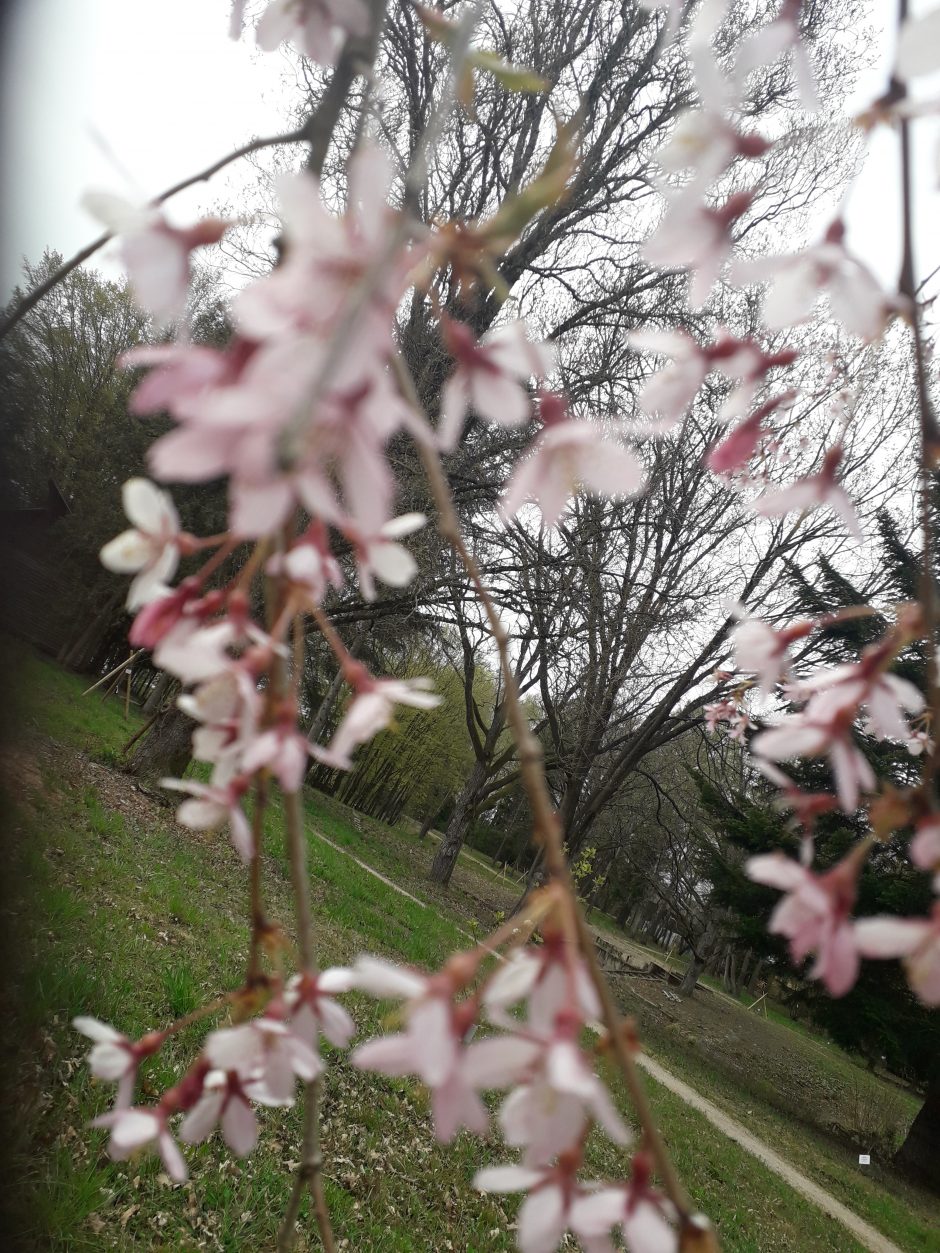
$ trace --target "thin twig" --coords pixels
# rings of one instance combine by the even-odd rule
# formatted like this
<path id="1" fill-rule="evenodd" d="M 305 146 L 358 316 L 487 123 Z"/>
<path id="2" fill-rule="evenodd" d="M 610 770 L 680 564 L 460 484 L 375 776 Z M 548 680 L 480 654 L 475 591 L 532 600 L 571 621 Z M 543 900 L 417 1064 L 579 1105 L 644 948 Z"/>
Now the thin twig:
<path id="1" fill-rule="evenodd" d="M 533 822 L 533 837 L 544 850 L 546 863 L 553 878 L 564 887 L 576 933 L 601 1003 L 604 1023 L 666 1193 L 676 1208 L 681 1226 L 705 1238 L 702 1216 L 695 1213 L 673 1167 L 655 1121 L 615 1003 L 596 956 L 593 939 L 578 904 L 564 850 L 562 827 L 550 794 L 544 769 L 541 745 L 530 730 L 512 669 L 508 637 L 476 562 L 464 541 L 449 486 L 438 455 L 429 441 L 416 442 L 437 510 L 439 532 L 452 546 L 469 577 L 483 607 L 498 653 L 505 684 L 508 720 L 517 744 L 522 780 L 528 796 Z M 394 356 L 393 366 L 405 397 L 418 413 L 422 411 L 413 380 L 400 356 Z"/>
<path id="2" fill-rule="evenodd" d="M 15 325 L 48 293 L 113 238 L 114 232 L 104 232 L 23 297 L 0 323 L 0 339 L 4 338 Z M 245 156 L 268 147 L 303 141 L 307 138 L 303 126 L 294 131 L 253 140 L 239 147 L 199 172 L 184 179 L 163 191 L 150 202 L 154 206 L 159 205 L 188 187 L 207 180 L 231 163 Z"/>

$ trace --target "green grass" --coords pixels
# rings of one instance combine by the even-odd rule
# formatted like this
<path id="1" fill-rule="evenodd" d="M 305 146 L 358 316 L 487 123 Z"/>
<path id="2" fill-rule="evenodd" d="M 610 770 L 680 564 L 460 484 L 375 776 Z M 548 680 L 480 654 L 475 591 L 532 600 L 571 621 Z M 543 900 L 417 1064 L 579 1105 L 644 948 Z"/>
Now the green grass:
<path id="1" fill-rule="evenodd" d="M 214 1141 L 190 1153 L 191 1182 L 171 1187 L 154 1157 L 116 1165 L 104 1153 L 105 1134 L 85 1124 L 108 1105 L 109 1090 L 88 1078 L 85 1043 L 67 1025 L 76 1013 L 93 1013 L 133 1035 L 144 1032 L 241 982 L 248 936 L 245 872 L 224 837 L 185 832 L 122 776 L 98 763 L 130 734 L 119 703 L 81 697 L 82 682 L 29 657 L 29 709 L 23 720 L 33 742 L 19 747 L 10 814 L 17 937 L 11 974 L 15 1016 L 3 1059 L 12 1082 L 4 1096 L 8 1126 L 14 1127 L 8 1188 L 19 1222 L 19 1247 L 53 1249 L 270 1249 L 300 1143 L 298 1111 L 263 1111 L 260 1149 L 246 1163 L 233 1162 Z M 332 1051 L 322 1110 L 327 1189 L 338 1232 L 354 1250 L 510 1250 L 514 1202 L 476 1195 L 470 1183 L 478 1166 L 507 1156 L 497 1140 L 462 1136 L 449 1148 L 432 1141 L 424 1093 L 408 1082 L 360 1074 Z M 363 949 L 433 967 L 465 940 L 469 911 L 485 879 L 464 878 L 448 899 L 425 884 L 416 869 L 414 836 L 406 830 L 388 831 L 313 793 L 306 800 L 308 823 L 430 904 L 414 904 L 311 834 L 309 852 L 318 948 L 323 964 L 346 962 Z M 652 1084 L 652 1104 L 694 1202 L 713 1217 L 727 1250 L 858 1250 L 856 1241 L 678 1099 Z M 267 817 L 265 871 L 267 911 L 290 931 L 291 912 L 280 809 L 275 804 Z M 200 1027 L 185 1030 L 148 1070 L 143 1101 L 174 1081 L 198 1045 Z M 856 1205 L 885 1206 L 881 1226 L 906 1249 L 924 1249 L 913 1212 L 905 1225 L 887 1191 L 874 1186 Z M 355 995 L 349 1002 L 364 1037 L 381 1028 L 384 1008 Z M 598 1139 L 588 1157 L 598 1174 L 623 1172 L 623 1155 Z M 764 1112 L 748 1124 L 780 1139 L 782 1133 Z M 720 1077 L 701 1073 L 699 1086 L 724 1097 Z M 305 1212 L 301 1248 L 318 1248 Z M 680 1069 L 675 1048 L 663 1058 Z"/>

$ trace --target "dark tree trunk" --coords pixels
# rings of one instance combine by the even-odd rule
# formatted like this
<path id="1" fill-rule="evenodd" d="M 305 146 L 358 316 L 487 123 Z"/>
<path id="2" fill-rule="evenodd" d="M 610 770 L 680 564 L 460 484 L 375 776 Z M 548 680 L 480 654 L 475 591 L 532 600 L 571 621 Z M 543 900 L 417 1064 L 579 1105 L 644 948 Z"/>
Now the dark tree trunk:
<path id="1" fill-rule="evenodd" d="M 445 801 L 431 808 L 424 820 L 418 835 L 418 840 L 423 840 L 427 838 L 439 814 L 445 805 Z"/>
<path id="2" fill-rule="evenodd" d="M 64 666 L 80 672 L 86 671 L 105 637 L 113 626 L 116 619 L 125 617 L 122 603 L 125 594 L 119 590 L 108 597 L 97 613 L 92 617 L 60 652 L 58 659 Z"/>
<path id="3" fill-rule="evenodd" d="M 333 710 L 336 704 L 345 681 L 342 668 L 338 668 L 330 685 L 320 704 L 307 732 L 307 739 L 312 744 L 316 744 L 325 730 Z M 307 765 L 306 776 L 310 774 L 317 764 L 314 759 L 310 758 Z"/>
<path id="4" fill-rule="evenodd" d="M 191 759 L 192 720 L 173 705 L 168 711 L 157 719 L 151 729 L 139 742 L 128 764 L 128 772 L 146 782 L 153 783 L 164 777 L 181 777 Z"/>
<path id="5" fill-rule="evenodd" d="M 149 717 L 160 709 L 171 685 L 175 681 L 167 672 L 161 672 L 151 688 L 143 704 L 142 713 Z"/>
<path id="6" fill-rule="evenodd" d="M 940 1071 L 929 1080 L 923 1106 L 918 1113 L 904 1142 L 896 1154 L 894 1161 L 901 1172 L 940 1195 Z"/>
<path id="7" fill-rule="evenodd" d="M 748 994 L 755 997 L 758 983 L 763 970 L 764 963 L 762 959 L 758 959 L 748 981 L 747 988 Z"/>
<path id="8" fill-rule="evenodd" d="M 705 968 L 705 961 L 697 957 L 693 956 L 688 966 L 678 989 L 678 996 L 685 998 L 692 994 L 700 976 Z"/>
<path id="9" fill-rule="evenodd" d="M 448 885 L 467 834 L 474 809 L 486 780 L 487 771 L 486 762 L 477 760 L 474 765 L 469 778 L 455 799 L 454 806 L 448 825 L 431 867 L 429 875 L 431 880 L 444 886 Z"/>
<path id="10" fill-rule="evenodd" d="M 543 865 L 544 857 L 544 846 L 542 845 L 538 850 L 528 871 L 522 893 L 510 912 L 510 916 L 514 916 L 520 911 L 531 892 L 543 884 L 547 876 Z"/>

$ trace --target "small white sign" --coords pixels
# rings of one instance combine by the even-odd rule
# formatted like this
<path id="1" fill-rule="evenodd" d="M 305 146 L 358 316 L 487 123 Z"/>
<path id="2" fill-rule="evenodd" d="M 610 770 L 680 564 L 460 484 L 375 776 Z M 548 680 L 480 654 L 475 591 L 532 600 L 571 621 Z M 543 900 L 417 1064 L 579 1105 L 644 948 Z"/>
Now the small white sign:
<path id="1" fill-rule="evenodd" d="M 870 1154 L 860 1154 L 858 1159 L 860 1165 L 870 1165 L 871 1159 Z"/>

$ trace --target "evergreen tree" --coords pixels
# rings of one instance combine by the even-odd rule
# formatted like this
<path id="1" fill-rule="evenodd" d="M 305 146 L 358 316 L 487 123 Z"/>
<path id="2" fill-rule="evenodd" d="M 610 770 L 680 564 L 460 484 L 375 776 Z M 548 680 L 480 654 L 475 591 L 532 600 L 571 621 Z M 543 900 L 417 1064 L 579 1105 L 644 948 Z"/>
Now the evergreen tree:
<path id="1" fill-rule="evenodd" d="M 925 1103 L 896 1159 L 899 1167 L 938 1188 L 937 1163 L 940 1159 L 940 1016 L 926 1009 L 913 995 L 897 962 L 865 961 L 855 987 L 844 998 L 831 998 L 819 984 L 794 971 L 784 942 L 767 932 L 767 923 L 780 894 L 748 880 L 743 869 L 746 858 L 780 848 L 797 857 L 799 837 L 774 803 L 773 789 L 756 779 L 746 791 L 731 792 L 699 777 L 700 793 L 713 823 L 724 837 L 711 857 L 712 901 L 732 912 L 740 942 L 755 950 L 786 978 L 789 999 L 843 1047 L 865 1057 L 872 1066 L 881 1060 L 895 1073 L 925 1086 Z M 858 588 L 823 557 L 812 581 L 794 567 L 789 572 L 799 612 L 818 617 L 852 605 L 897 603 L 915 597 L 921 576 L 920 555 L 904 541 L 894 520 L 885 512 L 877 519 L 882 559 L 873 587 Z M 906 852 L 911 832 L 905 828 L 875 847 L 860 879 L 856 914 L 926 915 L 933 898 L 928 876 L 914 868 Z M 851 662 L 889 627 L 888 612 L 843 620 L 822 631 L 821 651 L 829 663 Z M 839 861 L 868 830 L 864 812 L 849 816 L 837 810 L 818 817 L 814 833 L 816 866 L 822 871 Z M 899 788 L 912 786 L 918 779 L 918 762 L 904 746 L 874 739 L 860 732 L 857 739 L 880 782 Z M 789 763 L 788 774 L 806 792 L 832 791 L 828 768 L 821 758 Z M 897 657 L 895 672 L 925 688 L 924 645 L 915 645 Z"/>

